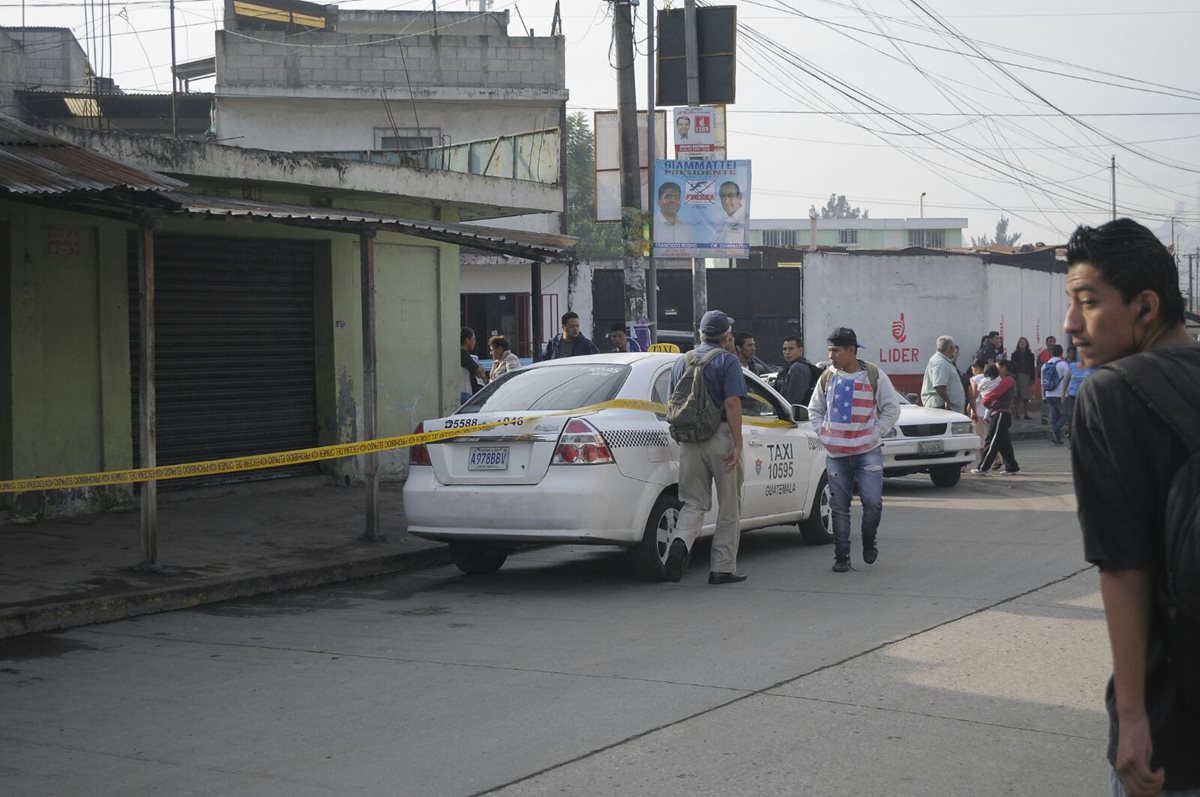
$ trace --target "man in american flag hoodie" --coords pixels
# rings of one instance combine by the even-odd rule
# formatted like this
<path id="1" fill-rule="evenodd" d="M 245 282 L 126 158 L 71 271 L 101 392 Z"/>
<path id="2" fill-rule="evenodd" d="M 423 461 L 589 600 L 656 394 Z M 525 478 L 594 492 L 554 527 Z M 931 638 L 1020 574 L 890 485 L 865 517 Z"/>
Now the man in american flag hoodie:
<path id="1" fill-rule="evenodd" d="M 882 512 L 883 463 L 882 440 L 893 428 L 900 416 L 899 396 L 887 375 L 875 365 L 858 359 L 859 344 L 854 330 L 840 326 L 828 336 L 828 356 L 830 366 L 818 381 L 808 407 L 811 422 L 827 452 L 826 469 L 830 491 L 835 552 L 834 573 L 850 571 L 850 501 L 856 482 L 863 510 L 862 533 L 863 559 L 868 564 L 874 563 L 878 555 L 876 539 Z"/>

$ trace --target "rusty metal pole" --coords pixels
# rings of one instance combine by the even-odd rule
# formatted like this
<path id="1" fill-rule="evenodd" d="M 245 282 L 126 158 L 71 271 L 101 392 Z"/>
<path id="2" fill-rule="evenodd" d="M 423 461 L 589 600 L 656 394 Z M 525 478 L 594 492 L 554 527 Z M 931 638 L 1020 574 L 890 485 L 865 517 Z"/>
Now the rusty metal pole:
<path id="1" fill-rule="evenodd" d="M 364 372 L 363 387 L 363 440 L 375 439 L 377 432 L 377 399 L 375 283 L 374 258 L 374 231 L 362 231 L 360 235 L 360 264 L 362 319 L 362 337 Z M 363 539 L 370 541 L 379 541 L 384 539 L 379 522 L 378 487 L 378 455 L 374 453 L 363 454 L 364 477 L 366 482 L 366 520 Z"/>
<path id="2" fill-rule="evenodd" d="M 140 342 L 139 377 L 140 463 L 142 467 L 156 467 L 156 388 L 155 267 L 153 226 L 149 220 L 143 220 L 140 226 L 138 262 L 139 268 L 139 320 Z M 157 482 L 152 480 L 141 483 L 140 493 L 141 569 L 152 570 L 158 568 L 157 533 Z"/>

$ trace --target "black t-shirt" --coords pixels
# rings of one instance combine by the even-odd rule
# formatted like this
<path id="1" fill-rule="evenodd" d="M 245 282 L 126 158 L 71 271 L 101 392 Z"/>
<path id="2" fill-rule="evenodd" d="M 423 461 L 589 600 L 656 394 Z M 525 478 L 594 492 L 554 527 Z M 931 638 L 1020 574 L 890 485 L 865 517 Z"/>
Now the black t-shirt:
<path id="1" fill-rule="evenodd" d="M 1100 367 L 1083 384 L 1077 396 L 1072 424 L 1072 465 L 1086 560 L 1109 572 L 1134 569 L 1151 571 L 1156 583 L 1161 578 L 1164 556 L 1165 503 L 1171 480 L 1188 455 L 1185 446 L 1156 414 L 1148 409 L 1116 372 Z M 1152 766 L 1166 768 L 1166 790 L 1200 789 L 1200 715 L 1186 710 L 1174 699 L 1163 646 L 1165 616 L 1160 606 L 1155 605 L 1151 621 L 1146 699 L 1153 744 Z M 1187 369 L 1196 375 L 1190 380 L 1200 385 L 1200 345 L 1154 349 L 1153 356 L 1169 358 L 1174 369 Z M 1110 719 L 1109 761 L 1115 760 L 1117 729 L 1115 698 L 1111 678 L 1105 695 Z"/>
<path id="2" fill-rule="evenodd" d="M 476 392 L 480 389 L 481 385 L 479 381 L 477 371 L 481 368 L 478 364 L 467 350 L 460 348 L 460 365 L 468 374 L 472 393 Z"/>

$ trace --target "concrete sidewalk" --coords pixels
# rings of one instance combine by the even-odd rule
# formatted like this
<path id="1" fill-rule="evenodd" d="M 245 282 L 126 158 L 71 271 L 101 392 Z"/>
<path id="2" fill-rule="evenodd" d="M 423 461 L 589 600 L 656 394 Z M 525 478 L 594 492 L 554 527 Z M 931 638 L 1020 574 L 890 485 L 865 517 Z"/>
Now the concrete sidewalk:
<path id="1" fill-rule="evenodd" d="M 43 521 L 28 526 L 6 523 L 0 514 L 0 638 L 89 624 L 243 597 L 431 566 L 450 561 L 446 546 L 407 535 L 400 484 L 383 484 L 380 493 L 380 515 L 385 541 L 368 542 L 361 539 L 365 523 L 365 487 L 335 486 L 323 475 L 235 485 L 161 490 L 159 494 L 158 570 L 142 570 L 138 511 Z"/>

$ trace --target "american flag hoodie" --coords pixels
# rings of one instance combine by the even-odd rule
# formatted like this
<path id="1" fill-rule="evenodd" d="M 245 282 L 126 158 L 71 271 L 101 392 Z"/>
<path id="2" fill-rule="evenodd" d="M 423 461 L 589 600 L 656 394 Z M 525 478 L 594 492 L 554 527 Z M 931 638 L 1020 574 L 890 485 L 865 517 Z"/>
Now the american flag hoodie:
<path id="1" fill-rule="evenodd" d="M 881 445 L 883 437 L 889 433 L 899 419 L 900 411 L 899 397 L 886 374 L 879 370 L 877 387 L 873 391 L 865 366 L 853 373 L 847 373 L 830 366 L 831 375 L 826 391 L 819 380 L 809 404 L 809 416 L 829 456 L 848 456 L 867 452 Z"/>

